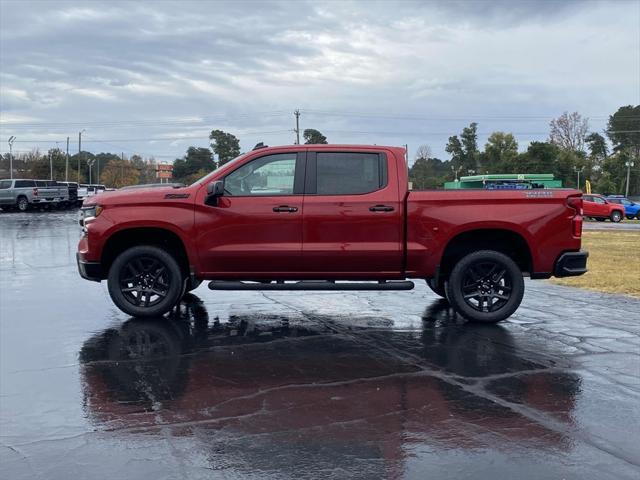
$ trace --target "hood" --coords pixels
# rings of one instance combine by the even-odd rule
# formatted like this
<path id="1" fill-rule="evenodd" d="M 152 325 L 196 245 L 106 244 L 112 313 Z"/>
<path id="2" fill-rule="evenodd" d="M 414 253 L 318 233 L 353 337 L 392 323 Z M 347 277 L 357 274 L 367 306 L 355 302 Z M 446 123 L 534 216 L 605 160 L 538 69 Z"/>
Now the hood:
<path id="1" fill-rule="evenodd" d="M 194 193 L 192 188 L 182 186 L 180 187 L 170 185 L 162 186 L 155 184 L 150 184 L 116 190 L 102 192 L 85 199 L 83 203 L 84 206 L 89 206 L 97 204 L 104 205 L 112 205 L 134 203 L 151 203 L 168 199 L 188 199 L 193 197 Z"/>

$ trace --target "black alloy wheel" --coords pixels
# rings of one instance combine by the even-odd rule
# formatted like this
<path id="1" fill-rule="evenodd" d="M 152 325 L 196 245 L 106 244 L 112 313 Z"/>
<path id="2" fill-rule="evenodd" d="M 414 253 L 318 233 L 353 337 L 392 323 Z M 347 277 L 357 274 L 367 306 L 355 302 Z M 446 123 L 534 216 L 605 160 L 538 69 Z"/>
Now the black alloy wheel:
<path id="1" fill-rule="evenodd" d="M 490 323 L 501 321 L 513 314 L 520 304 L 524 293 L 524 282 L 520 268 L 511 258 L 499 252 L 488 250 L 481 250 L 467 255 L 458 262 L 453 269 L 448 281 L 448 299 L 456 311 L 469 320 Z"/>
<path id="2" fill-rule="evenodd" d="M 120 291 L 127 300 L 135 306 L 152 307 L 161 302 L 167 295 L 169 291 L 170 279 L 166 266 L 157 259 L 149 256 L 141 256 L 130 260 L 120 271 Z"/>
<path id="3" fill-rule="evenodd" d="M 495 311 L 504 306 L 509 300 L 513 287 L 512 279 L 507 273 L 507 268 L 493 261 L 479 261 L 468 266 L 463 275 L 463 283 L 462 288 L 464 301 L 472 308 L 481 312 L 490 312 Z"/>
<path id="4" fill-rule="evenodd" d="M 108 282 L 109 293 L 115 304 L 124 312 L 134 316 L 142 317 L 159 316 L 171 310 L 179 301 L 183 291 L 184 278 L 176 259 L 168 252 L 159 247 L 145 245 L 130 248 L 119 255 L 109 269 Z"/>

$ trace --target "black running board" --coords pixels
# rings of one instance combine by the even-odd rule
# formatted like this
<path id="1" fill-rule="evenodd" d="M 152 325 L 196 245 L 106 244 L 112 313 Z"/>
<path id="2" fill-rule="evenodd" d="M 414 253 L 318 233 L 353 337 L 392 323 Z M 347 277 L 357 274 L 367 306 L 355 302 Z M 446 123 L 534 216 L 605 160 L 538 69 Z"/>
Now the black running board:
<path id="1" fill-rule="evenodd" d="M 280 281 L 267 283 L 255 282 L 231 281 L 219 281 L 216 280 L 209 282 L 209 289 L 214 290 L 251 290 L 255 291 L 260 290 L 323 290 L 346 291 L 399 290 L 409 290 L 413 289 L 415 285 L 412 281 L 390 281 L 368 282 L 346 282 L 324 281 L 298 281 L 285 283 Z"/>

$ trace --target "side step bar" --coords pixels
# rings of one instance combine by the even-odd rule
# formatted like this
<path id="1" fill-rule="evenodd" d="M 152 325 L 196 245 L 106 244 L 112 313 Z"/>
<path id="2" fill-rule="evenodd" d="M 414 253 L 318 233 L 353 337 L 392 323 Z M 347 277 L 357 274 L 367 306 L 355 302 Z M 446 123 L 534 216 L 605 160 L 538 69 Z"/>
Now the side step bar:
<path id="1" fill-rule="evenodd" d="M 409 290 L 413 289 L 415 285 L 412 281 L 390 281 L 368 282 L 344 282 L 338 283 L 334 281 L 298 281 L 286 283 L 281 281 L 265 283 L 255 282 L 231 281 L 219 281 L 215 280 L 208 283 L 209 289 L 214 290 L 293 290 L 301 291 L 306 290 L 326 290 L 349 291 L 393 290 Z"/>

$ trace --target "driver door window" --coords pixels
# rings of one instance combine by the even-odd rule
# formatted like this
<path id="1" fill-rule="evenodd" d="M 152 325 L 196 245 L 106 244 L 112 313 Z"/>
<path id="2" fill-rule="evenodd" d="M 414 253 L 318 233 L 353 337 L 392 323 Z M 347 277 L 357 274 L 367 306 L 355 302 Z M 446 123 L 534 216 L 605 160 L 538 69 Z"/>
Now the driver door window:
<path id="1" fill-rule="evenodd" d="M 234 171 L 225 178 L 225 194 L 233 196 L 272 196 L 293 195 L 297 153 L 286 153 L 262 157 L 250 162 Z"/>

